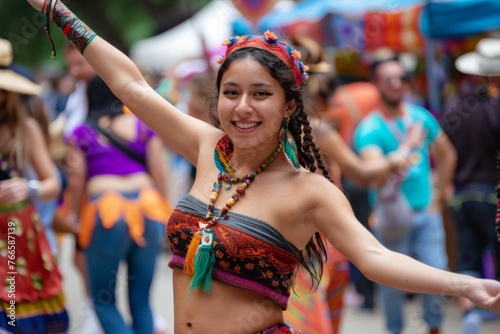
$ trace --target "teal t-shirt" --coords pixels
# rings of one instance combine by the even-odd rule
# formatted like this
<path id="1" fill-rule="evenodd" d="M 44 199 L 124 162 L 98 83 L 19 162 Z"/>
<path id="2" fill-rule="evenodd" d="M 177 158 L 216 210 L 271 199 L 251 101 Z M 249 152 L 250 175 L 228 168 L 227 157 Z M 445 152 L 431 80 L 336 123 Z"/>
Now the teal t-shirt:
<path id="1" fill-rule="evenodd" d="M 358 153 L 371 146 L 378 146 L 385 156 L 397 149 L 399 145 L 397 138 L 399 135 L 405 136 L 407 132 L 407 128 L 409 124 L 421 123 L 426 132 L 425 141 L 419 150 L 412 155 L 412 165 L 408 170 L 404 181 L 402 185 L 402 190 L 411 207 L 416 210 L 423 209 L 430 205 L 432 201 L 432 183 L 429 150 L 430 145 L 438 138 L 441 133 L 441 129 L 437 121 L 429 111 L 416 105 L 405 103 L 406 117 L 395 118 L 392 126 L 388 125 L 391 121 L 384 118 L 380 112 L 376 111 L 371 113 L 361 121 L 355 131 L 353 140 L 354 148 Z M 370 192 L 370 199 L 373 205 L 376 201 L 376 192 L 372 189 Z M 395 127 L 400 130 L 394 130 Z"/>

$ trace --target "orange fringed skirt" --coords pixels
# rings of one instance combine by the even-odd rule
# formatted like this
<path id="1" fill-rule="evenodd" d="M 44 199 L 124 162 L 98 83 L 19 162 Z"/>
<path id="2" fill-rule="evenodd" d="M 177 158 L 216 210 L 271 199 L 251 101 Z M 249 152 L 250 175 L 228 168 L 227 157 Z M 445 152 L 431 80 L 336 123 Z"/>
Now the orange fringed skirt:
<path id="1" fill-rule="evenodd" d="M 140 189 L 138 199 L 130 199 L 116 191 L 109 191 L 99 196 L 95 199 L 91 196 L 82 211 L 80 218 L 80 232 L 78 236 L 79 245 L 83 248 L 87 248 L 91 241 L 97 214 L 101 218 L 104 227 L 110 229 L 123 217 L 128 226 L 130 235 L 139 246 L 144 245 L 143 232 L 144 234 L 144 217 L 149 219 L 167 224 L 168 219 L 172 211 L 172 207 L 156 189 L 150 187 Z"/>

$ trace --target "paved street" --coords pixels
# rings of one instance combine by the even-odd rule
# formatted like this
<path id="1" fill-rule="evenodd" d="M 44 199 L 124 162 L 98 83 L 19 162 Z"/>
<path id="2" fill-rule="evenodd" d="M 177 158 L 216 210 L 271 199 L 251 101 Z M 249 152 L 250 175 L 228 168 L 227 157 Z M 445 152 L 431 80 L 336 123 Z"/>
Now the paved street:
<path id="1" fill-rule="evenodd" d="M 62 243 L 62 251 L 60 259 L 60 266 L 64 276 L 64 284 L 67 297 L 68 308 L 72 322 L 70 334 L 78 334 L 82 319 L 84 297 L 81 280 L 72 262 L 73 253 L 71 236 L 67 236 Z M 167 267 L 169 255 L 165 252 L 159 259 L 158 266 L 152 289 L 152 304 L 154 309 L 161 314 L 168 324 L 173 324 L 171 281 L 171 269 Z M 385 334 L 382 315 L 378 312 L 370 314 L 358 312 L 355 307 L 345 307 L 342 334 L 361 334 L 365 333 L 376 334 Z M 419 316 L 419 301 L 408 302 L 407 310 L 408 328 L 405 334 L 422 334 L 426 333 Z M 443 329 L 443 334 L 460 334 L 460 311 L 455 303 L 450 303 L 446 309 L 446 319 Z M 124 271 L 120 269 L 118 283 L 118 291 L 119 307 L 123 314 L 127 314 L 126 299 L 126 281 Z M 500 334 L 500 320 L 483 324 L 480 334 Z M 171 329 L 168 334 L 174 334 Z M 322 334 L 320 333 L 306 333 L 310 334 Z"/>

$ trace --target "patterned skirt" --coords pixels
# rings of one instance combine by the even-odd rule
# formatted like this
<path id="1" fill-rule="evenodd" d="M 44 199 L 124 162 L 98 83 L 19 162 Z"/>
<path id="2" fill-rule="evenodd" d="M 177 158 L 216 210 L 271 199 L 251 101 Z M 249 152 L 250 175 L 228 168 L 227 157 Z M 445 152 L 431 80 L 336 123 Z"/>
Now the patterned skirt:
<path id="1" fill-rule="evenodd" d="M 69 318 L 65 306 L 64 294 L 62 288 L 62 277 L 54 258 L 42 224 L 39 215 L 29 201 L 12 204 L 0 204 L 0 280 L 4 283 L 0 287 L 0 327 L 14 333 L 67 333 L 69 326 Z"/>
<path id="2" fill-rule="evenodd" d="M 343 297 L 345 289 L 349 281 L 349 267 L 348 262 L 345 257 L 328 244 L 328 261 L 325 263 L 323 275 L 320 283 L 316 290 L 311 291 L 311 280 L 306 270 L 300 266 L 295 279 L 294 289 L 290 296 L 287 309 L 284 313 L 284 321 L 297 331 L 309 334 L 336 334 L 340 332 L 341 319 L 343 306 Z"/>

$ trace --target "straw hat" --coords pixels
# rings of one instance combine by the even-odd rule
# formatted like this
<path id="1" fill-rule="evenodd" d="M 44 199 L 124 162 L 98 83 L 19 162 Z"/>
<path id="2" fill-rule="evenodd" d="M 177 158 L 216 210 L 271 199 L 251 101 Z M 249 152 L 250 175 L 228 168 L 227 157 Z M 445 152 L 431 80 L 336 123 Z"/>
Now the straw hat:
<path id="1" fill-rule="evenodd" d="M 500 38 L 492 38 L 488 37 L 480 40 L 477 44 L 474 52 L 470 52 L 458 57 L 455 63 L 457 70 L 463 73 L 481 76 L 500 76 Z"/>
<path id="2" fill-rule="evenodd" d="M 38 95 L 42 88 L 25 77 L 9 69 L 9 67 L 12 63 L 13 58 L 12 45 L 8 40 L 2 39 L 0 37 L 0 89 L 19 93 L 23 94 L 34 95 Z"/>

